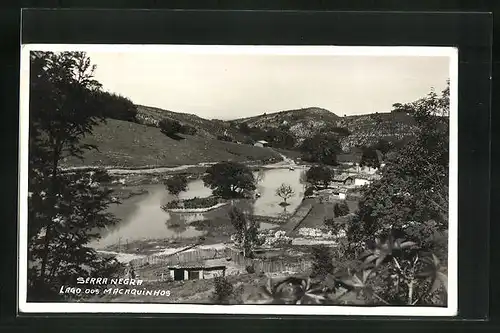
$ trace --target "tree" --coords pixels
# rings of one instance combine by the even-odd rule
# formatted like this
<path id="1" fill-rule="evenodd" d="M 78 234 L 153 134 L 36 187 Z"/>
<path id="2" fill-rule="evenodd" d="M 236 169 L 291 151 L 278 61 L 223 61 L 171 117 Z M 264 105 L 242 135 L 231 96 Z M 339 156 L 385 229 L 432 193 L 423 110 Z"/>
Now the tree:
<path id="1" fill-rule="evenodd" d="M 179 193 L 186 190 L 187 186 L 187 177 L 183 175 L 174 175 L 165 181 L 165 184 L 167 189 L 169 193 L 177 197 Z"/>
<path id="2" fill-rule="evenodd" d="M 312 166 L 306 173 L 306 180 L 312 185 L 317 187 L 319 185 L 317 184 L 322 184 L 325 189 L 334 178 L 334 171 L 328 167 L 326 166 Z"/>
<path id="3" fill-rule="evenodd" d="M 181 132 L 182 126 L 178 121 L 166 118 L 165 118 L 161 120 L 160 121 L 158 125 L 162 133 L 173 139 L 178 140 L 182 138 L 177 135 L 177 134 Z"/>
<path id="4" fill-rule="evenodd" d="M 359 210 L 351 226 L 353 230 L 349 233 L 352 237 L 361 240 L 391 232 L 398 232 L 410 240 L 426 243 L 428 237 L 418 236 L 427 233 L 429 221 L 433 221 L 434 231 L 446 230 L 448 222 L 449 133 L 449 91 L 447 87 L 440 96 L 433 91 L 425 97 L 411 104 L 412 114 L 417 125 L 416 137 L 401 148 L 387 161 L 386 166 L 382 171 L 382 178 L 363 190 L 363 196 L 359 203 Z M 414 231 L 419 229 L 422 233 Z M 410 236 L 409 230 L 413 230 Z"/>
<path id="5" fill-rule="evenodd" d="M 233 162 L 220 162 L 208 168 L 204 177 L 203 178 L 204 184 L 212 189 L 214 194 L 226 199 L 230 198 L 243 197 L 256 189 L 254 176 L 250 169 L 241 163 Z"/>
<path id="6" fill-rule="evenodd" d="M 328 247 L 322 245 L 312 247 L 312 271 L 311 276 L 316 277 L 325 278 L 329 274 L 333 273 L 334 269 L 333 262 L 333 257 L 331 252 Z"/>
<path id="7" fill-rule="evenodd" d="M 345 201 L 344 201 L 339 204 L 340 203 L 336 203 L 334 206 L 334 216 L 337 217 L 341 217 L 346 215 L 349 214 L 349 207 Z"/>
<path id="8" fill-rule="evenodd" d="M 227 279 L 226 277 L 222 276 L 216 276 L 214 279 L 214 291 L 212 297 L 213 301 L 220 304 L 229 304 L 230 297 L 232 296 L 234 291 L 233 286 Z"/>
<path id="9" fill-rule="evenodd" d="M 379 158 L 376 150 L 372 148 L 368 147 L 364 147 L 361 159 L 360 164 L 361 167 L 366 166 L 373 168 L 379 168 L 380 164 Z"/>
<path id="10" fill-rule="evenodd" d="M 302 152 L 302 159 L 306 161 L 312 162 L 316 162 L 325 164 L 330 165 L 337 165 L 336 156 L 342 151 L 341 146 L 338 140 L 337 136 L 330 134 L 319 133 L 310 138 L 305 139 L 302 143 L 300 147 L 300 151 Z"/>
<path id="11" fill-rule="evenodd" d="M 235 242 L 241 246 L 243 250 L 243 255 L 246 257 L 252 257 L 253 253 L 253 248 L 260 243 L 258 236 L 258 226 L 257 222 L 253 219 L 247 217 L 241 210 L 234 206 L 232 206 L 229 212 L 231 223 L 236 231 L 235 236 Z"/>
<path id="12" fill-rule="evenodd" d="M 379 139 L 378 141 L 372 148 L 381 152 L 384 157 L 386 156 L 386 154 L 394 148 L 394 145 L 390 142 L 384 139 Z"/>
<path id="13" fill-rule="evenodd" d="M 282 198 L 284 204 L 287 204 L 287 200 L 295 195 L 295 192 L 291 186 L 287 184 L 283 183 L 276 189 L 276 195 Z"/>
<path id="14" fill-rule="evenodd" d="M 296 143 L 296 138 L 292 135 L 287 127 L 282 126 L 279 128 L 272 128 L 268 130 L 265 134 L 264 138 L 269 142 L 271 146 L 277 148 L 290 149 L 294 147 Z"/>
<path id="15" fill-rule="evenodd" d="M 117 219 L 105 210 L 112 202 L 111 191 L 102 185 L 110 182 L 110 178 L 105 171 L 62 173 L 59 167 L 60 162 L 67 156 L 82 158 L 83 152 L 96 147 L 80 142 L 84 136 L 91 133 L 93 126 L 105 121 L 106 116 L 100 95 L 100 84 L 93 79 L 94 67 L 84 52 L 30 52 L 30 114 L 29 153 L 28 244 L 29 267 L 28 276 L 28 298 L 32 300 L 49 300 L 64 297 L 58 293 L 60 286 L 73 284 L 75 276 L 110 276 L 120 267 L 114 258 L 103 258 L 87 245 L 90 240 L 100 236 L 96 231 L 116 223 Z"/>
<path id="16" fill-rule="evenodd" d="M 136 122 L 137 106 L 129 99 L 123 96 L 117 94 L 100 91 L 97 96 L 100 100 L 100 104 L 104 107 L 102 111 L 106 117 L 114 119 L 127 121 Z"/>

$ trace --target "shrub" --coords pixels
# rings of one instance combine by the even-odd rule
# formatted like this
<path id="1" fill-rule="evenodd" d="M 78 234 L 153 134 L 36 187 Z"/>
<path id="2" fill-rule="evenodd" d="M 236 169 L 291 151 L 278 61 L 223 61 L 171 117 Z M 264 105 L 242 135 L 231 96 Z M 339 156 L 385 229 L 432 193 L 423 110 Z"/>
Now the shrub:
<path id="1" fill-rule="evenodd" d="M 174 175 L 165 181 L 165 185 L 167 189 L 171 194 L 176 196 L 181 192 L 186 190 L 187 186 L 187 177 L 183 175 Z"/>
<path id="2" fill-rule="evenodd" d="M 334 216 L 337 217 L 341 217 L 346 215 L 349 214 L 349 208 L 346 202 L 345 201 L 340 203 L 337 203 L 335 204 L 334 209 Z"/>
<path id="3" fill-rule="evenodd" d="M 224 304 L 228 304 L 233 293 L 234 289 L 233 290 L 233 285 L 229 282 L 227 278 L 222 276 L 216 276 L 214 279 L 214 291 L 212 297 L 213 300 L 217 303 Z"/>
<path id="4" fill-rule="evenodd" d="M 248 265 L 250 266 L 246 266 L 246 268 L 245 268 L 247 273 L 251 274 L 255 273 L 255 269 L 253 265 Z"/>
<path id="5" fill-rule="evenodd" d="M 217 140 L 229 142 L 233 142 L 234 141 L 233 138 L 227 135 L 218 135 L 217 138 Z"/>
<path id="6" fill-rule="evenodd" d="M 220 202 L 219 198 L 213 197 L 201 198 L 195 197 L 195 198 L 184 200 L 174 200 L 168 203 L 165 207 L 169 209 L 177 209 L 182 208 L 186 209 L 207 208 L 214 206 Z"/>
<path id="7" fill-rule="evenodd" d="M 159 123 L 159 127 L 162 133 L 166 134 L 164 135 L 171 136 L 181 132 L 181 125 L 178 121 L 170 119 L 164 118 Z"/>
<path id="8" fill-rule="evenodd" d="M 304 193 L 304 194 L 306 197 L 311 196 L 314 194 L 314 190 L 312 186 L 308 186 L 310 187 L 307 187 Z"/>
<path id="9" fill-rule="evenodd" d="M 311 277 L 320 277 L 325 278 L 328 274 L 333 273 L 334 268 L 333 265 L 333 256 L 328 247 L 321 245 L 320 246 L 316 246 L 312 248 L 312 257 L 313 255 L 312 264 L 312 270 Z"/>

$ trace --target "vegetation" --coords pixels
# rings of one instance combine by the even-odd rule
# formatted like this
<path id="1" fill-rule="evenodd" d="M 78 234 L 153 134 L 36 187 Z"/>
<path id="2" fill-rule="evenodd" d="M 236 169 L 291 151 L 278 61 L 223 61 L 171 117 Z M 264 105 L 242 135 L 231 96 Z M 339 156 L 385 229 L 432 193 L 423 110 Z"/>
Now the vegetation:
<path id="1" fill-rule="evenodd" d="M 208 168 L 206 174 L 203 178 L 204 183 L 213 190 L 213 194 L 226 199 L 231 198 L 237 198 L 246 196 L 248 193 L 253 191 L 256 189 L 254 176 L 250 169 L 246 166 L 240 163 L 232 162 L 220 162 Z"/>
<path id="2" fill-rule="evenodd" d="M 336 203 L 334 207 L 334 216 L 337 217 L 341 217 L 346 215 L 349 214 L 349 207 L 345 201 L 344 201 L 340 203 Z"/>
<path id="3" fill-rule="evenodd" d="M 135 122 L 137 121 L 136 117 L 138 112 L 135 104 L 129 99 L 125 97 L 115 94 L 102 91 L 98 91 L 96 97 L 97 97 L 102 108 L 102 113 L 108 118 L 126 121 Z"/>
<path id="4" fill-rule="evenodd" d="M 448 225 L 448 131 L 449 91 L 447 87 L 440 96 L 433 91 L 428 96 L 408 105 L 418 127 L 416 138 L 394 154 L 382 171 L 382 178 L 363 189 L 359 210 L 352 221 L 347 224 L 346 242 L 340 242 L 336 249 L 338 258 L 344 258 L 347 265 L 336 262 L 327 248 L 315 248 L 313 255 L 313 268 L 311 277 L 290 277 L 274 284 L 270 281 L 268 285 L 262 287 L 258 303 L 285 304 L 315 304 L 319 303 L 340 304 L 344 294 L 353 294 L 365 304 L 376 305 L 424 305 L 445 306 L 447 302 L 447 244 L 439 240 L 445 238 Z M 346 291 L 339 296 L 337 292 L 340 286 Z"/>
<path id="5" fill-rule="evenodd" d="M 334 171 L 327 166 L 312 166 L 305 174 L 307 182 L 316 187 L 322 185 L 325 189 L 334 178 Z"/>
<path id="6" fill-rule="evenodd" d="M 40 300 L 56 300 L 65 296 L 57 293 L 61 285 L 73 285 L 75 276 L 112 276 L 121 268 L 113 257 L 102 258 L 91 248 L 86 245 L 90 240 L 99 236 L 95 231 L 118 222 L 115 217 L 105 211 L 112 202 L 111 191 L 100 185 L 110 180 L 105 171 L 65 174 L 60 172 L 60 162 L 67 157 L 81 158 L 84 151 L 96 147 L 81 143 L 81 139 L 92 131 L 93 127 L 107 117 L 102 101 L 99 83 L 93 79 L 94 67 L 84 52 L 30 52 L 30 122 L 29 153 L 28 243 L 28 298 L 33 301 Z"/>
<path id="7" fill-rule="evenodd" d="M 328 165 L 337 165 L 336 157 L 342 150 L 338 139 L 335 135 L 327 134 L 317 134 L 310 138 L 306 138 L 302 143 L 300 147 L 302 154 L 302 158 L 304 161 L 321 163 Z"/>
<path id="8" fill-rule="evenodd" d="M 169 193 L 175 196 L 178 196 L 180 192 L 185 191 L 187 188 L 187 177 L 184 175 L 182 175 L 178 174 L 180 175 L 175 175 L 169 178 L 165 181 L 165 185 Z"/>
<path id="9" fill-rule="evenodd" d="M 216 276 L 214 279 L 214 291 L 212 297 L 213 301 L 218 304 L 229 304 L 230 298 L 232 296 L 233 292 L 234 291 L 233 286 L 225 277 L 221 276 Z"/>
<path id="10" fill-rule="evenodd" d="M 229 142 L 233 142 L 234 140 L 233 138 L 227 135 L 218 135 L 217 138 L 217 140 Z"/>
<path id="11" fill-rule="evenodd" d="M 276 195 L 282 198 L 283 200 L 283 204 L 287 204 L 287 200 L 295 195 L 295 192 L 291 186 L 287 184 L 283 183 L 276 189 Z"/>
<path id="12" fill-rule="evenodd" d="M 241 210 L 234 206 L 232 206 L 229 212 L 231 223 L 236 231 L 233 238 L 234 242 L 241 247 L 243 251 L 243 255 L 246 257 L 252 257 L 255 246 L 262 245 L 262 240 L 259 239 L 258 234 L 258 225 L 255 220 L 247 217 Z"/>
<path id="13" fill-rule="evenodd" d="M 185 209 L 208 208 L 216 205 L 221 202 L 218 198 L 214 197 L 201 198 L 195 197 L 195 198 L 183 200 L 178 200 L 170 201 L 165 207 L 168 209 L 178 209 L 180 208 Z"/>
<path id="14" fill-rule="evenodd" d="M 362 167 L 366 166 L 372 168 L 379 168 L 380 164 L 379 157 L 376 150 L 370 147 L 364 147 L 363 150 L 362 157 L 360 162 L 360 166 Z"/>

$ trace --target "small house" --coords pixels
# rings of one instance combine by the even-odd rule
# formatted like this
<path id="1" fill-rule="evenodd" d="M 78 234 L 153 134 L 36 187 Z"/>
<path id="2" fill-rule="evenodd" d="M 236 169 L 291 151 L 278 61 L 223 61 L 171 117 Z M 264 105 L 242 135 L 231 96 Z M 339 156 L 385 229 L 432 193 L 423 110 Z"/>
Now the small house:
<path id="1" fill-rule="evenodd" d="M 266 141 L 264 140 L 261 140 L 257 141 L 254 145 L 254 146 L 261 147 L 268 147 L 269 145 L 270 144 Z"/>
<path id="2" fill-rule="evenodd" d="M 353 185 L 354 183 L 354 179 L 353 177 L 348 175 L 349 174 L 342 174 L 338 175 L 335 175 L 333 181 L 336 183 L 340 183 L 344 185 Z"/>
<path id="3" fill-rule="evenodd" d="M 368 185 L 372 182 L 370 180 L 362 177 L 356 177 L 354 180 L 354 185 L 357 186 L 361 186 Z"/>
<path id="4" fill-rule="evenodd" d="M 226 266 L 205 266 L 201 265 L 197 266 L 193 265 L 181 265 L 177 266 L 168 267 L 169 272 L 171 279 L 176 281 L 183 280 L 187 280 L 208 279 L 213 278 L 216 276 L 225 276 Z"/>

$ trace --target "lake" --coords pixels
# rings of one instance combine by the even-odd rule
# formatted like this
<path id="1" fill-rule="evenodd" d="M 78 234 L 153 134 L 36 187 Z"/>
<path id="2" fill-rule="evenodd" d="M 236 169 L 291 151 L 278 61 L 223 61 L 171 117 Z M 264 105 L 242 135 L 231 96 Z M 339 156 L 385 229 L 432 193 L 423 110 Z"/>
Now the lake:
<path id="1" fill-rule="evenodd" d="M 123 244 L 127 242 L 156 239 L 190 238 L 202 236 L 206 233 L 188 225 L 195 221 L 209 219 L 217 214 L 226 214 L 229 206 L 205 213 L 169 213 L 162 210 L 161 206 L 176 198 L 168 193 L 162 184 L 136 187 L 146 189 L 149 193 L 124 200 L 122 204 L 110 206 L 109 211 L 122 221 L 104 231 L 100 240 L 92 242 L 91 247 L 102 248 L 119 243 Z M 254 175 L 259 175 L 260 179 L 257 190 L 262 196 L 253 200 L 241 200 L 234 204 L 244 210 L 253 214 L 277 217 L 283 214 L 290 214 L 300 205 L 303 195 L 303 186 L 300 182 L 300 169 L 293 170 L 283 169 L 264 169 Z M 211 189 L 205 187 L 202 180 L 189 181 L 187 190 L 180 193 L 179 198 L 184 199 L 199 197 L 209 197 L 212 193 Z M 283 200 L 276 195 L 275 191 L 283 183 L 289 184 L 295 190 L 295 195 L 287 200 L 290 205 L 284 208 L 278 204 Z M 260 229 L 271 229 L 278 225 L 266 223 L 261 223 Z"/>

